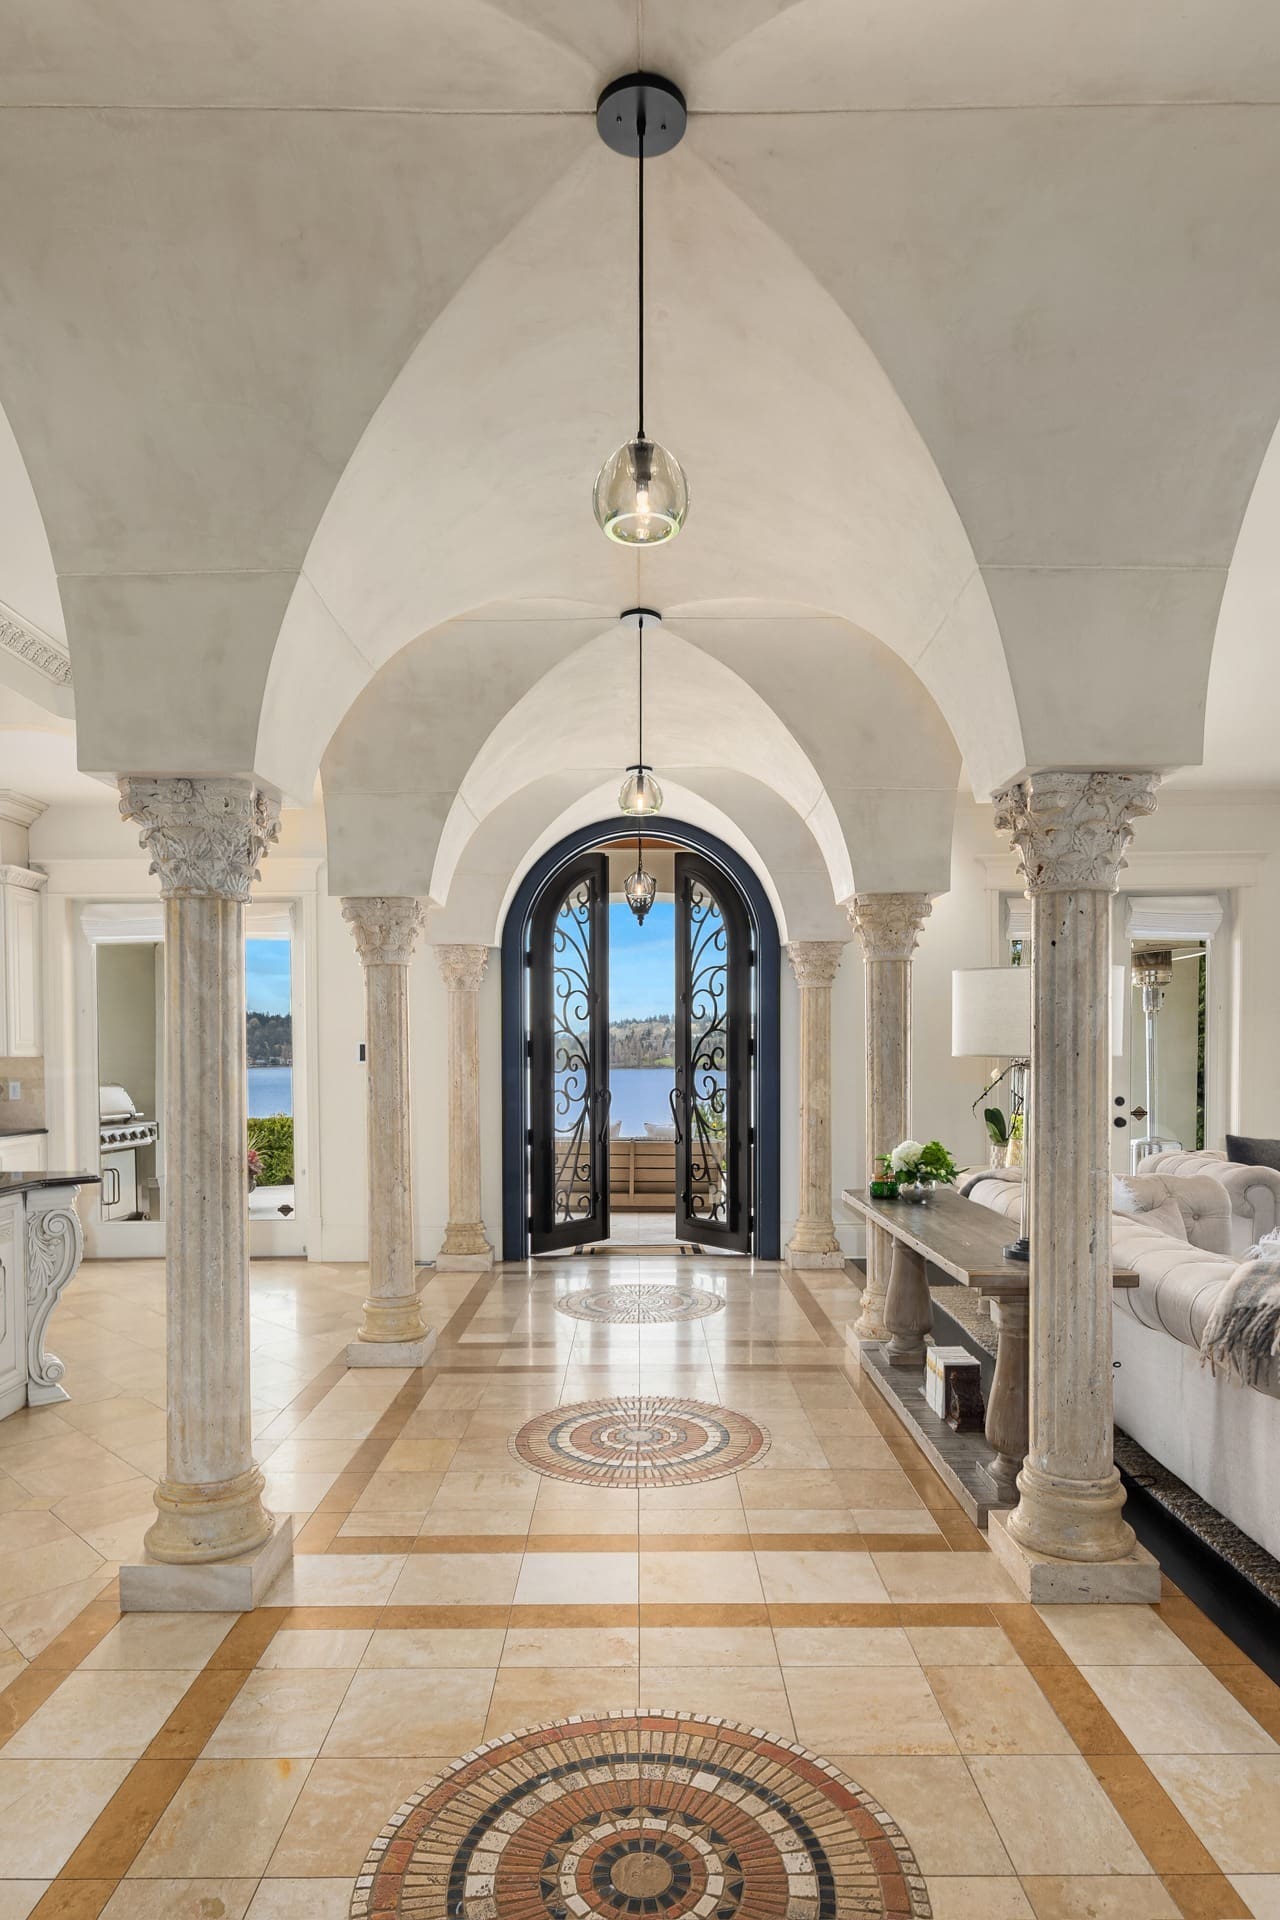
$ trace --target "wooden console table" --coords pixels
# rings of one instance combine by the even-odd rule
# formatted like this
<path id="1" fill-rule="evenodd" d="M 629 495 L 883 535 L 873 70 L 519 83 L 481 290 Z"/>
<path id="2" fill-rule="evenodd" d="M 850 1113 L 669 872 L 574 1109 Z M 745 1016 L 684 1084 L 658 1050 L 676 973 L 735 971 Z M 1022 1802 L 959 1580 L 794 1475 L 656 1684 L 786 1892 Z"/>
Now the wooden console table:
<path id="1" fill-rule="evenodd" d="M 844 1205 L 893 1238 L 894 1252 L 885 1301 L 886 1344 L 861 1343 L 860 1363 L 893 1410 L 912 1431 L 972 1519 L 982 1525 L 990 1508 L 1011 1506 L 1017 1501 L 1016 1478 L 1027 1452 L 1029 1373 L 1029 1264 L 1007 1260 L 1002 1248 L 1016 1237 L 1016 1223 L 946 1188 L 937 1188 L 926 1203 L 871 1200 L 863 1190 L 844 1190 Z M 933 1307 L 926 1271 L 930 1263 L 990 1301 L 997 1336 L 995 1372 L 986 1410 L 985 1443 L 976 1435 L 956 1434 L 928 1408 L 922 1389 L 927 1337 L 933 1326 Z M 1137 1274 L 1119 1269 L 1112 1278 L 1116 1286 L 1136 1286 Z"/>

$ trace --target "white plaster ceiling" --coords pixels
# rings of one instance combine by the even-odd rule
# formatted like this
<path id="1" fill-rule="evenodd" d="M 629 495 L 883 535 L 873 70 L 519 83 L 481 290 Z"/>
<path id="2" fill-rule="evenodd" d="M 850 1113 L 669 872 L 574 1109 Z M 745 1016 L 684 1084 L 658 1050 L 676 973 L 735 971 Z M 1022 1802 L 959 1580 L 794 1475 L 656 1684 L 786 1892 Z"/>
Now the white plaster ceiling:
<path id="1" fill-rule="evenodd" d="M 848 621 L 908 663 L 946 718 L 979 790 L 1029 763 L 1169 766 L 1198 759 L 1216 613 L 1241 518 L 1280 408 L 1280 257 L 1272 241 L 1280 139 L 1280 13 L 1262 0 L 1082 0 L 920 0 L 699 0 L 374 0 L 354 12 L 336 0 L 187 8 L 140 0 L 16 0 L 0 25 L 0 392 L 45 519 L 75 666 L 82 767 L 258 770 L 301 798 L 342 715 L 394 651 L 461 614 L 511 601 L 570 603 L 595 622 L 642 598 L 678 617 L 814 611 Z M 587 504 L 595 466 L 631 427 L 631 173 L 597 144 L 591 110 L 599 83 L 639 61 L 672 71 L 695 110 L 686 144 L 652 176 L 652 423 L 690 468 L 694 507 L 681 541 L 637 564 L 599 540 Z M 16 566 L 0 536 L 0 601 Z"/>

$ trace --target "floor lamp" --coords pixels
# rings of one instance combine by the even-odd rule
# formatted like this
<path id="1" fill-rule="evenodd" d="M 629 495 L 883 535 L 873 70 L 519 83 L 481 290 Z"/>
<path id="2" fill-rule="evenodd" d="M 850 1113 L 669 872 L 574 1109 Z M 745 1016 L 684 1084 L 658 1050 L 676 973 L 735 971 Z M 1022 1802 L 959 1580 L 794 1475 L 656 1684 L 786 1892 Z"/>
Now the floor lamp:
<path id="1" fill-rule="evenodd" d="M 952 971 L 952 1057 L 1001 1057 L 1010 1063 L 987 1083 L 979 1099 L 984 1099 L 1007 1074 L 1010 1079 L 1011 1113 L 1024 1113 L 1024 1149 L 1026 1134 L 1026 1105 L 1030 1082 L 1031 1026 L 1031 970 L 1029 966 Z M 1020 1233 L 1017 1240 L 1004 1248 L 1005 1258 L 1029 1261 L 1028 1214 L 1028 1186 L 1024 1167 L 1021 1188 Z"/>

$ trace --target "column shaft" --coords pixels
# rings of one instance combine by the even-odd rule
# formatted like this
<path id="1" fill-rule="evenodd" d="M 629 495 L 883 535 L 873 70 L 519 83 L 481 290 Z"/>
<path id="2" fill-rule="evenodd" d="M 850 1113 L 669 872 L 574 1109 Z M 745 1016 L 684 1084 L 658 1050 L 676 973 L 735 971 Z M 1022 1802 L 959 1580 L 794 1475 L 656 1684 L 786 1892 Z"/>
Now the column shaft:
<path id="1" fill-rule="evenodd" d="M 795 1269 L 843 1267 L 844 1261 L 832 1218 L 831 1095 L 831 988 L 844 949 L 840 943 L 798 942 L 789 944 L 788 952 L 799 990 L 799 1188 L 796 1226 L 785 1251 L 785 1264 Z"/>
<path id="2" fill-rule="evenodd" d="M 877 1172 L 876 1159 L 909 1135 L 911 1098 L 911 958 L 931 906 L 927 893 L 857 895 L 848 910 L 863 951 L 865 973 L 866 1131 L 866 1175 L 868 1182 Z M 867 1283 L 855 1331 L 861 1340 L 882 1341 L 888 1337 L 883 1308 L 893 1257 L 893 1240 L 883 1230 L 872 1228 L 867 1235 Z"/>
<path id="3" fill-rule="evenodd" d="M 244 905 L 259 859 L 278 830 L 278 811 L 247 779 L 122 779 L 121 813 L 139 823 L 165 896 L 167 1443 L 165 1472 L 154 1495 L 158 1515 L 145 1540 L 152 1558 L 176 1564 L 214 1562 L 248 1553 L 270 1539 L 276 1522 L 262 1505 L 263 1476 L 252 1459 L 248 1266 Z"/>
<path id="4" fill-rule="evenodd" d="M 1121 1513 L 1125 1497 L 1113 1461 L 1111 1183 L 1109 1163 L 1109 1053 L 1110 905 L 1134 816 L 1154 809 L 1154 779 L 1147 775 L 1048 773 L 1031 776 L 996 797 L 996 823 L 1008 830 L 1020 854 L 1032 902 L 1032 1063 L 1027 1168 L 1031 1221 L 1029 1440 L 1008 1533 L 1022 1548 L 1070 1562 L 1122 1560 L 1134 1550 L 1134 1535 Z"/>
<path id="5" fill-rule="evenodd" d="M 448 1123 L 448 1169 L 449 1219 L 439 1258 L 440 1265 L 452 1268 L 483 1269 L 493 1265 L 493 1251 L 482 1220 L 479 990 L 487 968 L 489 949 L 481 945 L 443 945 L 436 949 L 437 961 L 448 990 Z"/>
<path id="6" fill-rule="evenodd" d="M 369 1285 L 357 1341 L 348 1350 L 348 1364 L 421 1365 L 430 1333 L 424 1322 L 416 1288 L 413 1221 L 408 973 L 423 915 L 419 903 L 413 898 L 357 897 L 343 900 L 343 914 L 352 928 L 364 970 L 366 1004 L 367 1112 L 369 1211 Z"/>

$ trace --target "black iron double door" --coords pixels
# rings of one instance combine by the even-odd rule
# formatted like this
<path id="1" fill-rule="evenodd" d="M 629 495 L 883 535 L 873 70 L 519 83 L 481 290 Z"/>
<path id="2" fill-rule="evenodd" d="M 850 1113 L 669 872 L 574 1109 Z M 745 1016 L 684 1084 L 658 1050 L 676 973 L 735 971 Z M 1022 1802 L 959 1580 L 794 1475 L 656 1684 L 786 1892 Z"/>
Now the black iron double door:
<path id="1" fill-rule="evenodd" d="M 526 957 L 528 977 L 529 1246 L 533 1254 L 568 1250 L 609 1238 L 609 1155 L 608 856 L 600 850 L 576 856 L 547 886 L 530 913 Z M 671 1102 L 675 1141 L 675 1231 L 677 1240 L 729 1251 L 750 1252 L 754 1227 L 753 1022 L 753 928 L 742 896 L 714 863 L 694 852 L 678 852 L 675 859 L 675 1069 Z"/>
<path id="2" fill-rule="evenodd" d="M 609 1238 L 608 943 L 608 855 L 593 850 L 578 856 L 549 883 L 530 915 L 526 959 L 529 982 L 529 1056 L 530 1250 L 535 1254 L 568 1249 Z"/>
<path id="3" fill-rule="evenodd" d="M 753 950 L 751 921 L 739 892 L 713 863 L 697 853 L 679 852 L 675 857 L 676 1057 L 672 1108 L 676 1123 L 676 1239 L 744 1254 L 751 1249 L 753 1226 Z"/>

